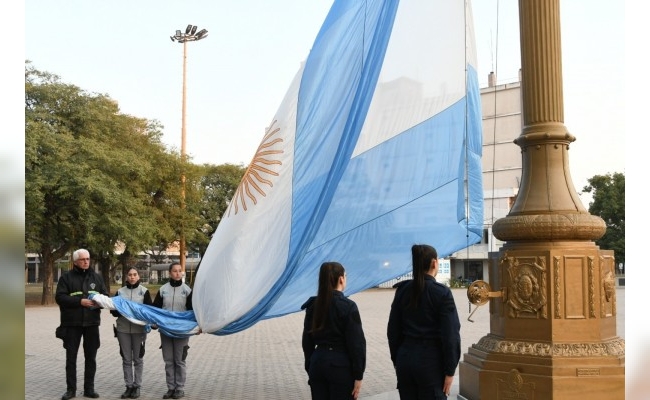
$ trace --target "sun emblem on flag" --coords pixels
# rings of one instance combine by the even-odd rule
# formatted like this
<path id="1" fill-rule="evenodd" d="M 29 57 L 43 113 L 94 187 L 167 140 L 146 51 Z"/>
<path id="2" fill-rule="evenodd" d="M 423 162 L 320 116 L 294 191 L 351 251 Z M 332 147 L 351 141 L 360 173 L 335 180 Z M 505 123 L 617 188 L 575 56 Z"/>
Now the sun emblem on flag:
<path id="1" fill-rule="evenodd" d="M 265 135 L 243 177 L 241 182 L 236 191 L 228 211 L 228 217 L 234 206 L 234 213 L 238 214 L 241 205 L 242 210 L 247 212 L 249 201 L 256 205 L 258 201 L 257 195 L 266 196 L 263 185 L 267 185 L 273 188 L 273 182 L 266 177 L 271 176 L 279 176 L 278 172 L 268 168 L 275 165 L 281 165 L 283 163 L 273 157 L 284 152 L 280 149 L 272 149 L 277 144 L 283 142 L 282 138 L 278 137 L 279 127 L 275 127 L 277 120 L 274 120 L 266 131 Z"/>

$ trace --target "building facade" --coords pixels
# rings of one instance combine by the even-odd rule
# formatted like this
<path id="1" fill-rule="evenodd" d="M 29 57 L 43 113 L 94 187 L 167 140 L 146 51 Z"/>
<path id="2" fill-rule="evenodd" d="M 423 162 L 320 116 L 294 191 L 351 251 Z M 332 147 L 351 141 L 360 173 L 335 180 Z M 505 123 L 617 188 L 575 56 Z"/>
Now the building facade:
<path id="1" fill-rule="evenodd" d="M 482 161 L 484 200 L 484 229 L 482 241 L 450 255 L 451 277 L 467 282 L 479 279 L 488 281 L 488 257 L 490 252 L 497 252 L 503 243 L 492 235 L 492 224 L 497 220 L 506 216 L 514 203 L 519 187 L 522 169 L 521 149 L 512 142 L 521 134 L 523 125 L 521 89 L 521 82 L 516 82 L 497 85 L 493 72 L 489 77 L 489 86 L 481 89 L 483 143 L 482 150 Z"/>

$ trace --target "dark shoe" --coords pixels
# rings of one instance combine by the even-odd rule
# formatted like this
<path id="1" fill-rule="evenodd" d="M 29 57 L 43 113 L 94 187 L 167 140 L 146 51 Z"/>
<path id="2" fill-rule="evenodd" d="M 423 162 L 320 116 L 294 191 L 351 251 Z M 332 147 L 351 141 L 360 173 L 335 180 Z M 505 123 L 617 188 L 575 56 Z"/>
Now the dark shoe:
<path id="1" fill-rule="evenodd" d="M 73 390 L 69 390 L 65 392 L 61 398 L 61 400 L 68 400 L 72 398 L 76 397 L 76 392 Z"/>
<path id="2" fill-rule="evenodd" d="M 84 391 L 84 392 L 83 396 L 89 398 L 98 398 L 100 397 L 98 393 L 97 392 L 93 390 L 88 390 L 90 391 Z"/>
<path id="3" fill-rule="evenodd" d="M 130 398 L 135 399 L 140 397 L 140 387 L 133 387 L 130 396 Z"/>
<path id="4" fill-rule="evenodd" d="M 176 389 L 172 397 L 174 399 L 179 399 L 183 397 L 184 397 L 184 391 L 179 389 Z"/>
<path id="5" fill-rule="evenodd" d="M 121 399 L 123 399 L 130 398 L 133 390 L 134 389 L 128 386 L 127 385 L 125 392 L 121 395 Z"/>
<path id="6" fill-rule="evenodd" d="M 173 397 L 175 391 L 174 389 L 170 389 L 161 397 L 164 399 L 169 399 Z"/>

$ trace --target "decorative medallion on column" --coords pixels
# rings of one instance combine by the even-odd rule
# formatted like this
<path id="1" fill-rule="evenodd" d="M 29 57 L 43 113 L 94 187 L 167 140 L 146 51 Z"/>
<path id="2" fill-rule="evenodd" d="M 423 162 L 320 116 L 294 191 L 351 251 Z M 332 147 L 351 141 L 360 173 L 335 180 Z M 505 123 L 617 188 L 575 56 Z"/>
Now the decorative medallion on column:
<path id="1" fill-rule="evenodd" d="M 525 382 L 520 372 L 516 369 L 512 369 L 509 373 L 506 380 L 498 379 L 497 383 L 498 397 L 499 400 L 520 399 L 525 399 L 530 400 L 534 399 L 534 394 L 535 384 L 531 382 Z"/>
<path id="2" fill-rule="evenodd" d="M 508 264 L 507 271 L 510 278 L 509 295 L 507 303 L 510 306 L 509 313 L 510 318 L 547 318 L 546 306 L 547 300 L 543 290 L 546 285 L 546 269 L 544 257 L 527 257 L 518 259 L 514 257 L 505 257 Z"/>

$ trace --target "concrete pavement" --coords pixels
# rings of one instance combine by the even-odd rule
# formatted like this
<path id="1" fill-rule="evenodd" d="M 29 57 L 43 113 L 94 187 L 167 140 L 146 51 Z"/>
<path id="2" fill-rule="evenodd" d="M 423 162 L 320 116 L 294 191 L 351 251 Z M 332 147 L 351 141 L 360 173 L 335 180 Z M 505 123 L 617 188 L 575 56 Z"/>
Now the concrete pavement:
<path id="1" fill-rule="evenodd" d="M 198 335 L 190 339 L 185 400 L 206 400 L 309 399 L 310 395 L 301 347 L 301 337 L 304 314 L 300 312 L 282 317 L 263 321 L 242 332 L 230 336 Z M 25 400 L 59 399 L 65 391 L 65 353 L 60 340 L 55 338 L 54 331 L 59 323 L 58 306 L 48 307 L 29 307 L 25 309 Z M 390 360 L 386 336 L 386 327 L 394 289 L 371 289 L 351 296 L 359 306 L 367 342 L 367 365 L 360 398 L 367 400 L 399 400 L 394 371 Z M 115 320 L 107 310 L 103 310 L 100 332 L 102 343 L 97 355 L 98 369 L 94 387 L 102 399 L 118 399 L 125 388 L 117 339 L 113 337 L 112 326 Z M 143 381 L 140 400 L 161 399 L 166 389 L 159 333 L 154 330 L 147 338 Z M 461 322 L 462 352 L 466 353 L 468 348 L 489 332 L 489 310 L 487 305 L 480 307 L 473 316 L 473 323 L 467 320 L 470 313 L 465 289 L 453 289 Z M 617 288 L 617 335 L 624 339 L 625 288 Z M 82 399 L 83 377 L 83 353 L 81 349 L 78 358 L 78 398 Z M 458 398 L 458 368 L 450 399 Z"/>

